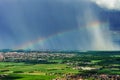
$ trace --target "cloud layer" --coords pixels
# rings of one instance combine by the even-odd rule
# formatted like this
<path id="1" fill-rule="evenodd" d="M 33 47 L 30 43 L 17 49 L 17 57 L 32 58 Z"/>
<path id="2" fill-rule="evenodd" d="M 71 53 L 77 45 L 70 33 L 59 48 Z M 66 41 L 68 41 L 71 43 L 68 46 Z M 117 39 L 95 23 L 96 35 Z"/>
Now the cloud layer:
<path id="1" fill-rule="evenodd" d="M 101 7 L 104 8 L 115 10 L 120 10 L 120 0 L 90 0 L 94 2 Z"/>

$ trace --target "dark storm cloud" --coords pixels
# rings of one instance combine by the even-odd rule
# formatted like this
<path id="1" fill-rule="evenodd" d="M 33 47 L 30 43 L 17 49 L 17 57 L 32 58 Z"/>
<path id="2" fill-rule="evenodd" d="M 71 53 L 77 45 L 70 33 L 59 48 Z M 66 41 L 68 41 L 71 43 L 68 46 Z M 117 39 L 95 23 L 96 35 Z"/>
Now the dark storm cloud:
<path id="1" fill-rule="evenodd" d="M 90 1 L 88 0 L 0 0 L 0 48 L 14 48 L 22 44 L 35 40 L 39 38 L 45 38 L 51 35 L 69 30 L 78 29 L 79 27 L 83 27 L 86 25 L 86 21 L 84 17 L 85 12 L 87 4 L 89 4 L 91 8 L 92 8 L 96 15 L 98 15 L 102 22 L 103 21 L 109 21 L 111 26 L 111 30 L 120 29 L 118 26 L 119 26 L 119 20 L 118 22 L 116 17 L 120 17 L 115 14 L 115 15 L 112 13 L 104 11 L 104 9 L 99 8 L 96 4 L 88 2 Z M 61 42 L 61 44 L 58 43 L 59 39 L 58 41 L 54 40 L 52 42 L 56 41 L 55 45 L 62 45 L 60 46 L 61 48 L 63 43 L 64 44 L 66 43 L 67 46 L 66 46 L 69 50 L 70 43 L 71 43 L 72 47 L 70 49 L 75 48 L 80 45 L 75 44 L 78 43 L 83 43 L 81 39 L 82 38 L 77 35 L 80 34 L 79 36 L 82 36 L 82 32 L 84 37 L 85 36 L 87 36 L 86 32 L 84 30 L 80 32 L 81 33 L 74 32 L 74 36 L 71 42 L 69 42 L 70 36 L 67 37 L 69 38 L 64 38 Z M 47 44 L 47 45 L 51 46 L 48 44 Z M 102 16 L 101 14 L 102 12 Z"/>
<path id="2" fill-rule="evenodd" d="M 46 0 L 10 0 L 3 0 L 5 1 L 0 1 L 0 21 L 0 36 L 2 40 L 2 42 L 5 42 L 6 44 L 5 43 L 6 47 L 9 42 L 10 44 L 12 40 L 16 46 L 16 44 L 21 44 L 28 41 L 33 40 L 39 37 L 46 37 L 53 34 L 63 31 L 76 28 L 77 26 L 76 16 L 75 10 L 73 6 L 75 5 L 73 4 L 72 6 L 71 3 L 65 3 L 58 0 L 59 1 L 50 0 L 52 1 Z M 10 41 L 7 41 L 8 40 Z"/>

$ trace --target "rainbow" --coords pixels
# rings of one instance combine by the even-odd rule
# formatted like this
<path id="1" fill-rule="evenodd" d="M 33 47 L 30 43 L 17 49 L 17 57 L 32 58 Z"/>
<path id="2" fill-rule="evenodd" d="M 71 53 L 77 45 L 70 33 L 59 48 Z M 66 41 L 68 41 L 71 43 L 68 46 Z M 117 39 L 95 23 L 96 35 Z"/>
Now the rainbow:
<path id="1" fill-rule="evenodd" d="M 43 45 L 44 47 L 44 43 L 53 39 L 57 37 L 62 37 L 67 35 L 65 34 L 72 33 L 78 31 L 79 31 L 85 28 L 86 27 L 80 27 L 80 28 L 69 30 L 64 31 L 56 33 L 44 38 L 39 38 L 35 40 L 25 43 L 22 45 L 17 47 L 16 49 L 34 49 L 35 46 L 40 45 L 40 46 Z M 91 28 L 92 27 L 100 27 L 102 25 L 106 25 L 106 23 L 102 23 L 98 21 L 94 21 L 94 22 L 88 24 L 87 27 Z"/>
<path id="2" fill-rule="evenodd" d="M 72 33 L 79 30 L 80 29 L 71 29 L 73 30 L 68 30 L 61 32 L 56 33 L 45 38 L 39 38 L 36 40 L 25 43 L 25 44 L 18 47 L 15 49 L 26 49 L 24 50 L 29 49 L 34 49 L 35 46 L 40 45 L 44 45 L 44 43 L 48 41 L 57 37 L 61 37 L 66 35 L 68 33 Z"/>

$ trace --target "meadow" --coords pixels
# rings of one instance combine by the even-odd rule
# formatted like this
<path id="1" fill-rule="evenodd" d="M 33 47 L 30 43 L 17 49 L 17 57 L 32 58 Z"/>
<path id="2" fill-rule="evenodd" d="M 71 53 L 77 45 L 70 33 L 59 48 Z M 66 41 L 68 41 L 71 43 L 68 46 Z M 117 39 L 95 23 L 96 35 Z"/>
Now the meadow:
<path id="1" fill-rule="evenodd" d="M 37 53 L 33 52 L 27 54 L 28 53 L 25 53 L 25 54 L 20 57 L 19 57 L 21 53 L 14 53 L 12 52 L 8 54 L 7 53 L 3 53 L 3 54 L 5 57 L 5 59 L 4 60 L 0 62 L 0 80 L 51 80 L 58 79 L 63 80 L 63 78 L 66 80 L 72 80 L 71 77 L 69 76 L 77 76 L 81 77 L 81 75 L 83 79 L 90 80 L 96 80 L 96 77 L 90 77 L 90 75 L 92 76 L 96 76 L 101 80 L 101 78 L 100 76 L 104 74 L 104 75 L 109 76 L 116 76 L 120 75 L 120 52 L 86 52 L 64 53 L 43 53 Z M 66 77 L 70 77 L 69 79 L 66 79 Z M 13 54 L 10 56 L 8 55 Z M 77 80 L 76 78 L 75 80 Z M 14 59 L 13 57 L 14 56 Z"/>
<path id="2" fill-rule="evenodd" d="M 73 69 L 69 67 L 68 68 L 66 64 L 31 64 L 21 63 L 5 62 L 0 62 L 0 73 L 2 76 L 3 74 L 8 76 L 7 77 L 3 77 L 2 80 L 52 80 L 52 79 L 64 76 L 64 74 L 72 73 L 74 74 L 78 73 L 78 70 L 73 70 Z"/>

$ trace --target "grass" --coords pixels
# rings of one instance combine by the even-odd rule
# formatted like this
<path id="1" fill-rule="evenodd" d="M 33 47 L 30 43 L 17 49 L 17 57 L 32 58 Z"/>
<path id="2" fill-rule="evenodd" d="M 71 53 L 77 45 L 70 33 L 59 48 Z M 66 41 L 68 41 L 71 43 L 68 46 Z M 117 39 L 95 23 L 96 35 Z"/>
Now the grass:
<path id="1" fill-rule="evenodd" d="M 68 68 L 66 64 L 34 64 L 36 65 L 30 64 L 20 63 L 4 62 L 0 62 L 0 74 L 6 74 L 11 77 L 16 79 L 12 79 L 12 80 L 50 80 L 57 77 L 57 76 L 62 77 L 63 74 L 74 73 L 72 74 L 78 73 L 78 70 L 73 70 L 72 68 Z M 18 76 L 18 79 L 17 78 Z"/>
<path id="2" fill-rule="evenodd" d="M 43 75 L 34 75 L 22 74 L 12 74 L 8 76 L 17 77 L 21 77 L 15 80 L 53 80 L 51 79 L 55 78 L 55 76 L 51 76 Z"/>
<path id="3" fill-rule="evenodd" d="M 101 62 L 101 60 L 91 60 L 92 63 L 95 64 L 99 62 Z"/>

